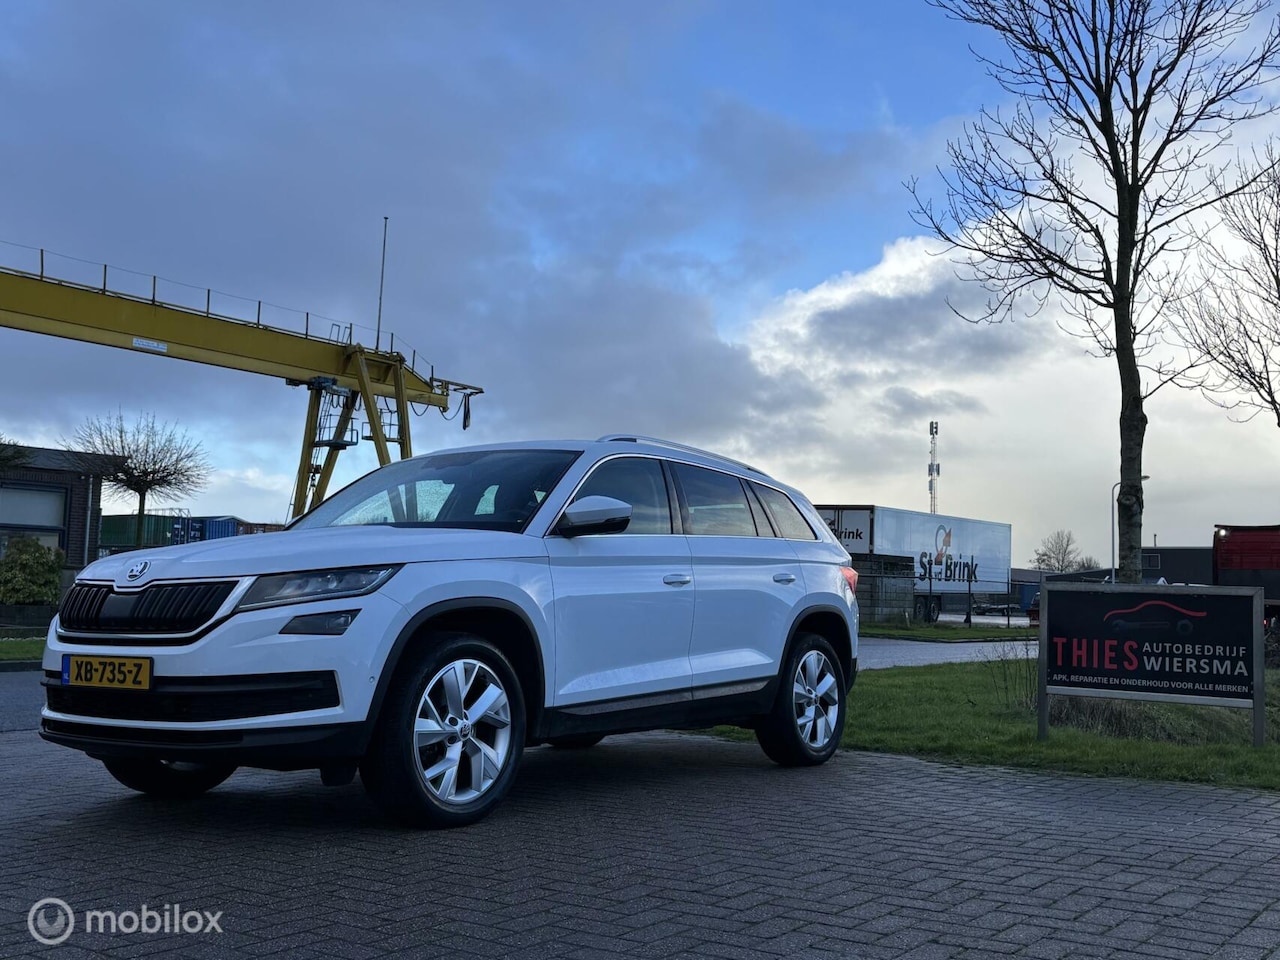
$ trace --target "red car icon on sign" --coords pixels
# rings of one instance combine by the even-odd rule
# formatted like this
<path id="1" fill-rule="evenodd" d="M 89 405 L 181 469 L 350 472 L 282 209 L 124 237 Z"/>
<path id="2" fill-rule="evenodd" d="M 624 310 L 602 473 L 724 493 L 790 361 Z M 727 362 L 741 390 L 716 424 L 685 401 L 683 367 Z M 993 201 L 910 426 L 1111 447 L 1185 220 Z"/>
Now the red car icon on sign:
<path id="1" fill-rule="evenodd" d="M 1102 618 L 1118 634 L 1137 632 L 1153 632 L 1173 630 L 1180 636 L 1190 636 L 1194 630 L 1193 620 L 1207 616 L 1205 611 L 1193 611 L 1162 600 L 1147 600 L 1134 607 L 1110 611 Z"/>

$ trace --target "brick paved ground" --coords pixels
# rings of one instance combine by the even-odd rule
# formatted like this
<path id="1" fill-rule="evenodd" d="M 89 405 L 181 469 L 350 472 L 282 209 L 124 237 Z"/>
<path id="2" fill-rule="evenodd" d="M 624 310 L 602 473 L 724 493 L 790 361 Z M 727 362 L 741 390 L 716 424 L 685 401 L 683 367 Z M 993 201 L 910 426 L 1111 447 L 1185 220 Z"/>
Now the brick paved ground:
<path id="1" fill-rule="evenodd" d="M 816 770 L 788 771 L 769 764 L 754 746 L 670 734 L 616 738 L 588 752 L 530 751 L 512 797 L 491 819 L 464 831 L 419 834 L 380 821 L 357 786 L 326 790 L 315 775 L 244 771 L 199 802 L 167 807 L 130 794 L 82 755 L 43 744 L 31 733 L 0 733 L 0 760 L 6 775 L 0 810 L 0 956 L 203 957 L 598 957 L 1038 957 L 1256 958 L 1280 954 L 1280 796 L 1213 789 L 1046 776 L 849 753 Z M 33 901 L 57 895 L 78 911 L 180 902 L 184 909 L 222 910 L 221 936 L 74 935 L 59 949 L 42 947 L 27 935 L 25 917 Z"/>

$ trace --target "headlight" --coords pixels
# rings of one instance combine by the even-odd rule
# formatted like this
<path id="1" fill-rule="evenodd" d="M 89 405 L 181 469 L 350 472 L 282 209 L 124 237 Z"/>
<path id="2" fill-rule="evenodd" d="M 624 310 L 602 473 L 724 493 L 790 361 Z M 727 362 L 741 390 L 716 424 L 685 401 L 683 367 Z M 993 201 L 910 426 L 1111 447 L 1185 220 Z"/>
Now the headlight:
<path id="1" fill-rule="evenodd" d="M 235 609 L 240 610 L 254 609 L 276 605 L 358 596 L 373 592 L 388 580 L 400 567 L 392 566 L 349 568 L 307 571 L 258 577 Z"/>

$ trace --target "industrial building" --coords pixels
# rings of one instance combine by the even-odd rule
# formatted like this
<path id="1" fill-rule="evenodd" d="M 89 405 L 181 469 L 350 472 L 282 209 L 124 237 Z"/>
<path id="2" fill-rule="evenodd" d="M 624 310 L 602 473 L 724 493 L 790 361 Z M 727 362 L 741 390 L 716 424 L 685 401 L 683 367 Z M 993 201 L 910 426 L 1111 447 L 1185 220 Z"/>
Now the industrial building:
<path id="1" fill-rule="evenodd" d="M 0 558 L 4 554 L 8 541 L 14 537 L 30 537 L 49 547 L 60 549 L 64 553 L 63 587 L 69 586 L 76 573 L 99 556 L 99 521 L 101 506 L 101 474 L 93 469 L 106 470 L 112 461 L 109 457 L 38 447 L 22 447 L 25 462 L 0 470 Z"/>

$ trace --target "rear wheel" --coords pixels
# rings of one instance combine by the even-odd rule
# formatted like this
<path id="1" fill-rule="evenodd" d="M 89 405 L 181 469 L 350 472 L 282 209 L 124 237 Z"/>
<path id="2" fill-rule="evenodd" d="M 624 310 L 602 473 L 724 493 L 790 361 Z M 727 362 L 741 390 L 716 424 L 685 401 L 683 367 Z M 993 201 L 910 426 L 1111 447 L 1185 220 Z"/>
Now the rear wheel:
<path id="1" fill-rule="evenodd" d="M 164 799 L 189 799 L 200 795 L 224 782 L 236 769 L 236 765 L 145 759 L 105 759 L 103 763 L 108 772 L 120 783 L 132 789 L 151 796 Z"/>
<path id="2" fill-rule="evenodd" d="M 518 680 L 507 658 L 487 640 L 468 634 L 446 634 L 398 674 L 388 692 L 370 748 L 360 766 L 361 779 L 373 799 L 392 816 L 411 825 L 440 828 L 466 825 L 484 817 L 498 804 L 512 785 L 522 752 L 525 734 L 524 703 Z"/>
<path id="3" fill-rule="evenodd" d="M 845 722 L 846 683 L 836 654 L 826 639 L 818 635 L 806 633 L 799 635 L 781 673 L 778 694 L 772 711 L 756 724 L 757 739 L 764 752 L 774 761 L 785 766 L 818 765 L 829 759 L 838 747 Z"/>

